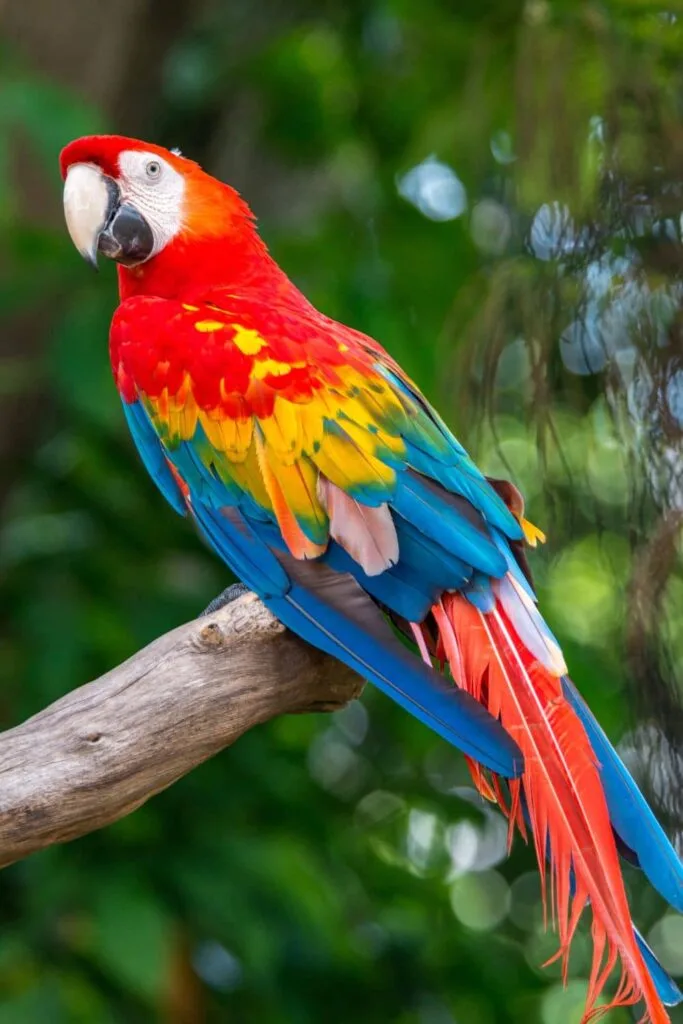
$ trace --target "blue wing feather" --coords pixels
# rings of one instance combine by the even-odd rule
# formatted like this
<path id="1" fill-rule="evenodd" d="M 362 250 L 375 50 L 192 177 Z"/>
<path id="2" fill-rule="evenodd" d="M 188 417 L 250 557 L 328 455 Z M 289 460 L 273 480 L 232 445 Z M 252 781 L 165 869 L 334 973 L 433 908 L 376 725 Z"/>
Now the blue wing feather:
<path id="1" fill-rule="evenodd" d="M 520 525 L 505 503 L 472 461 L 467 453 L 432 407 L 427 404 L 422 396 L 387 367 L 378 362 L 375 367 L 392 385 L 397 392 L 407 397 L 411 408 L 420 410 L 418 416 L 408 417 L 401 431 L 406 445 L 406 463 L 425 475 L 437 481 L 449 490 L 466 498 L 491 526 L 500 530 L 512 540 L 521 540 L 523 535 Z"/>
<path id="2" fill-rule="evenodd" d="M 369 577 L 347 552 L 335 542 L 331 542 L 324 557 L 324 563 L 337 572 L 351 574 L 365 591 L 408 621 L 417 622 L 422 621 L 439 595 L 438 587 L 430 583 L 428 578 L 421 578 L 401 561 L 389 571 Z"/>
<path id="3" fill-rule="evenodd" d="M 182 493 L 170 469 L 158 437 L 145 409 L 139 400 L 132 403 L 123 402 L 123 410 L 133 439 L 147 471 L 162 494 L 179 515 L 186 515 L 187 509 Z"/>
<path id="4" fill-rule="evenodd" d="M 357 562 L 335 542 L 331 542 L 323 560 L 337 571 L 350 573 L 368 593 L 407 621 L 422 622 L 445 589 L 465 586 L 472 575 L 471 567 L 421 532 L 403 517 L 395 517 L 400 555 L 398 563 L 377 576 L 368 576 Z"/>
<path id="5" fill-rule="evenodd" d="M 295 582 L 283 599 L 265 599 L 265 603 L 282 622 L 306 640 L 343 661 L 450 743 L 500 775 L 513 776 L 519 774 L 522 766 L 521 756 L 515 743 L 481 705 L 466 693 L 446 684 L 441 677 L 403 647 L 384 622 L 387 632 L 378 637 L 307 587 Z"/>
<path id="6" fill-rule="evenodd" d="M 393 508 L 427 537 L 438 539 L 439 544 L 453 555 L 480 571 L 497 578 L 503 575 L 506 569 L 506 560 L 485 532 L 466 518 L 458 508 L 448 500 L 447 491 L 438 492 L 434 487 L 429 486 L 427 481 L 410 472 L 399 474 L 395 495 L 390 503 Z"/>
<path id="7" fill-rule="evenodd" d="M 253 590 L 267 603 L 269 599 L 284 596 L 289 590 L 290 580 L 277 557 L 267 544 L 262 542 L 253 528 L 237 510 L 225 509 L 219 512 L 200 503 L 192 502 L 192 515 L 207 540 L 233 571 L 249 588 Z"/>

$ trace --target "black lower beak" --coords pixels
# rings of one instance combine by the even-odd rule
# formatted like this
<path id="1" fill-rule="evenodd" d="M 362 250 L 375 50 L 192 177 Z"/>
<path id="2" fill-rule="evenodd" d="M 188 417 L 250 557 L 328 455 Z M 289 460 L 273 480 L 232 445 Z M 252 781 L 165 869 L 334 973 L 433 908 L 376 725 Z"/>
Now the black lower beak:
<path id="1" fill-rule="evenodd" d="M 97 250 L 106 257 L 114 260 L 128 267 L 134 266 L 148 258 L 153 253 L 154 243 L 153 232 L 144 217 L 132 205 L 113 203 L 107 221 L 98 238 Z"/>

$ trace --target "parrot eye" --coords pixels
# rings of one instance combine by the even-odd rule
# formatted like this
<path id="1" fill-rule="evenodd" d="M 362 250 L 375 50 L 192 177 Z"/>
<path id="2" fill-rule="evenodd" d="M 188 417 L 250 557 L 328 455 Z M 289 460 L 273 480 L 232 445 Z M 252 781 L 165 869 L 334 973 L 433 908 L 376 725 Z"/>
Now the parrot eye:
<path id="1" fill-rule="evenodd" d="M 155 181 L 159 179 L 161 174 L 161 163 L 156 160 L 151 160 L 146 163 L 145 171 L 147 178 L 151 181 Z"/>

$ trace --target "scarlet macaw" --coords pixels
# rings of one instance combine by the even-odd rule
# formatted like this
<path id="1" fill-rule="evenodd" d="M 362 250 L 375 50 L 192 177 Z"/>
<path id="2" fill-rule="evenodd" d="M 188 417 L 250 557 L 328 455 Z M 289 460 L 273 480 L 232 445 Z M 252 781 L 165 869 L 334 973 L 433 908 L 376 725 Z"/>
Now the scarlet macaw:
<path id="1" fill-rule="evenodd" d="M 610 1007 L 644 1001 L 648 1022 L 668 1021 L 664 1006 L 682 998 L 632 925 L 617 848 L 637 863 L 668 903 L 683 912 L 683 865 L 611 744 L 567 675 L 561 649 L 538 611 L 523 548 L 538 535 L 523 517 L 523 503 L 515 487 L 485 478 L 419 390 L 376 341 L 317 312 L 273 260 L 257 232 L 250 209 L 236 192 L 175 151 L 115 135 L 74 140 L 61 154 L 66 222 L 76 248 L 94 265 L 98 252 L 117 261 L 120 299 L 110 330 L 110 356 L 125 415 L 143 461 L 163 495 L 179 513 L 188 515 L 224 562 L 292 631 L 355 668 L 466 755 L 476 786 L 535 844 L 544 892 L 548 859 L 551 896 L 565 971 L 570 943 L 584 907 L 592 908 L 593 961 L 584 1021 L 607 1012 L 595 1004 L 617 959 L 621 962 L 620 984 Z M 410 653 L 386 619 L 415 639 L 419 654 Z"/>

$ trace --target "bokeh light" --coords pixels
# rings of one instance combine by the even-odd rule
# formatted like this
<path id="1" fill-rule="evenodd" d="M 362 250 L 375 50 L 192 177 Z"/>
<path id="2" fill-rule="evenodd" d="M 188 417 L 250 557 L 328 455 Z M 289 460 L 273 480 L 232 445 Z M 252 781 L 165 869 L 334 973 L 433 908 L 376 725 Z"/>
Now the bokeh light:
<path id="1" fill-rule="evenodd" d="M 465 212 L 467 205 L 467 195 L 464 187 L 453 168 L 431 156 L 404 174 L 397 182 L 399 194 L 414 205 L 429 219 L 437 221 L 447 221 L 455 219 Z"/>
<path id="2" fill-rule="evenodd" d="M 488 870 L 476 873 L 468 873 L 455 878 L 450 887 L 450 899 L 454 914 L 462 924 L 474 931 L 490 931 L 497 927 L 507 916 L 510 904 L 510 888 L 504 877 L 496 871 Z"/>

